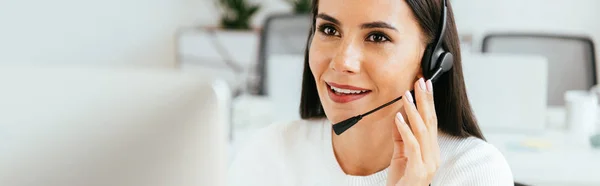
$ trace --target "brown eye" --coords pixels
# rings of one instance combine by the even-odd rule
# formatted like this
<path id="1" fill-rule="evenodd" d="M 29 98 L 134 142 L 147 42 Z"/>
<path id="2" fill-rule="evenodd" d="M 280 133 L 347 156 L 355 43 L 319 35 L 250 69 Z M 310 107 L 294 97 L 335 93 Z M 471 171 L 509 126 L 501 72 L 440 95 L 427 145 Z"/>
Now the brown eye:
<path id="1" fill-rule="evenodd" d="M 340 35 L 338 31 L 335 28 L 335 27 L 327 25 L 322 25 L 319 27 L 319 31 L 328 36 L 338 36 Z"/>
<path id="2" fill-rule="evenodd" d="M 336 35 L 336 30 L 330 27 L 326 27 L 324 30 L 324 33 L 328 35 Z"/>
<path id="3" fill-rule="evenodd" d="M 367 39 L 368 41 L 373 42 L 379 43 L 382 42 L 386 42 L 390 40 L 384 35 L 379 33 L 375 33 L 370 35 L 369 35 Z"/>

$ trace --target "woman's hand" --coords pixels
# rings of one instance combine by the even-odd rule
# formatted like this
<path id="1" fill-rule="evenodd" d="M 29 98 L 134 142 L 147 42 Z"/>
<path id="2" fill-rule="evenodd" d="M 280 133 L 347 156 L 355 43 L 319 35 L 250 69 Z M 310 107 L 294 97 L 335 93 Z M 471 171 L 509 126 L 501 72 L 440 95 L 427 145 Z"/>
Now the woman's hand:
<path id="1" fill-rule="evenodd" d="M 387 184 L 389 186 L 425 186 L 430 184 L 440 163 L 440 153 L 437 138 L 437 119 L 434 104 L 433 93 L 433 89 L 431 81 L 425 82 L 422 77 L 415 84 L 415 96 L 419 109 L 414 105 L 412 95 L 407 91 L 403 99 L 403 105 L 408 121 L 408 125 L 401 113 L 397 113 L 395 121 L 397 131 L 393 129 L 394 151 L 391 161 Z"/>

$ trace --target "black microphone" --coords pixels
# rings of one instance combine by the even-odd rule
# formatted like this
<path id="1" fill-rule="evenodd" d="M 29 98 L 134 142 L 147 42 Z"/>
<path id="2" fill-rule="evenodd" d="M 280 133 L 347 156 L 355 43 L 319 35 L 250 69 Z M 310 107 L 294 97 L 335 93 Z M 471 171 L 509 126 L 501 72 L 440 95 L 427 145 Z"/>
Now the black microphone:
<path id="1" fill-rule="evenodd" d="M 363 114 L 358 115 L 347 119 L 338 123 L 334 124 L 332 128 L 337 136 L 341 134 L 359 122 L 362 118 L 367 116 L 375 112 L 396 102 L 402 99 L 403 96 L 400 96 L 374 109 Z M 432 73 L 431 78 L 428 78 L 433 82 L 432 83 L 436 81 L 440 75 L 447 71 L 452 67 L 453 63 L 450 59 L 449 63 L 448 60 L 444 60 L 438 69 L 437 69 Z M 414 90 L 411 90 L 411 94 L 414 95 Z M 452 57 L 451 54 L 450 57 Z"/>
<path id="2" fill-rule="evenodd" d="M 363 114 L 358 115 L 347 119 L 338 123 L 333 125 L 333 129 L 336 135 L 339 135 L 344 132 L 348 129 L 353 126 L 364 117 L 369 115 L 377 111 L 394 103 L 400 100 L 404 96 L 399 96 L 399 97 L 376 108 Z M 410 91 L 412 92 L 410 93 L 414 95 L 414 91 Z"/>

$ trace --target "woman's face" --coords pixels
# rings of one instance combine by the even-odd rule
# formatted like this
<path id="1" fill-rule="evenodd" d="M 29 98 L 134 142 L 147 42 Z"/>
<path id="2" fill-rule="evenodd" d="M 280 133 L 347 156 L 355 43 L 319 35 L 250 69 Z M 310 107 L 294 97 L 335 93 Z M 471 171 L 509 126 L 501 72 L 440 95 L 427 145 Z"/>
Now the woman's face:
<path id="1" fill-rule="evenodd" d="M 336 123 L 356 115 L 361 114 L 377 107 L 401 95 L 412 87 L 417 78 L 421 76 L 420 61 L 424 50 L 426 46 L 418 23 L 414 17 L 408 4 L 403 0 L 380 0 L 376 1 L 366 0 L 320 0 L 318 6 L 319 11 L 316 18 L 316 28 L 309 52 L 309 64 L 316 82 L 319 96 L 327 116 L 331 122 Z M 370 117 L 365 118 L 362 122 L 376 121 L 376 119 L 395 114 L 401 106 L 399 101 L 392 106 L 375 113 Z"/>

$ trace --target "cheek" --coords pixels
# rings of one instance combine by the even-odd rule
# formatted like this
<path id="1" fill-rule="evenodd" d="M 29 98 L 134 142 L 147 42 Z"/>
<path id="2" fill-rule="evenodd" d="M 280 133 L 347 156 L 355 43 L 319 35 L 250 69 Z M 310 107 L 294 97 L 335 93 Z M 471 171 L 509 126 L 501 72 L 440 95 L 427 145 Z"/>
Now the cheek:
<path id="1" fill-rule="evenodd" d="M 393 63 L 395 64 L 386 65 L 385 68 L 377 67 L 370 68 L 369 73 L 372 80 L 376 86 L 378 91 L 385 99 L 389 99 L 390 97 L 384 95 L 391 94 L 396 95 L 406 89 L 407 78 L 411 78 L 406 71 L 406 65 L 401 65 L 404 63 Z"/>
<path id="2" fill-rule="evenodd" d="M 367 70 L 370 77 L 376 86 L 379 92 L 387 99 L 401 94 L 408 89 L 412 89 L 412 84 L 420 73 L 420 60 L 419 56 L 412 52 L 408 52 L 408 50 L 404 50 L 401 52 L 391 53 L 386 56 L 379 56 L 379 61 L 368 63 L 364 65 Z"/>
<path id="3" fill-rule="evenodd" d="M 329 65 L 330 59 L 324 54 L 323 50 L 319 50 L 315 47 L 311 47 L 309 51 L 309 66 L 317 83 L 319 83 L 320 82 L 322 77 Z"/>

